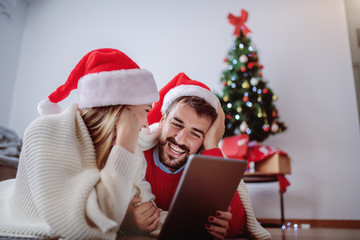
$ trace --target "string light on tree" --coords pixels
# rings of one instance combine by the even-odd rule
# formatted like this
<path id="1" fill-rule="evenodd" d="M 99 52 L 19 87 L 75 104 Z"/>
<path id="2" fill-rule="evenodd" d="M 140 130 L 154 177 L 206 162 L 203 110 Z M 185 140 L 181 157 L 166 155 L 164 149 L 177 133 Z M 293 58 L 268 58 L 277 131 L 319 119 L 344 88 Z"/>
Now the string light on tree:
<path id="1" fill-rule="evenodd" d="M 224 137 L 245 133 L 249 135 L 250 139 L 260 142 L 264 140 L 271 134 L 276 134 L 286 129 L 285 125 L 279 121 L 279 114 L 273 102 L 278 100 L 278 96 L 275 95 L 264 79 L 262 73 L 263 65 L 259 63 L 259 56 L 257 52 L 257 47 L 251 41 L 249 37 L 251 30 L 245 25 L 248 15 L 246 11 L 242 10 L 240 16 L 229 14 L 228 18 L 230 23 L 234 26 L 234 34 L 236 37 L 232 46 L 224 60 L 226 64 L 226 68 L 223 72 L 221 79 L 223 87 L 223 94 L 218 96 L 222 107 L 226 115 L 225 122 L 226 127 Z"/>

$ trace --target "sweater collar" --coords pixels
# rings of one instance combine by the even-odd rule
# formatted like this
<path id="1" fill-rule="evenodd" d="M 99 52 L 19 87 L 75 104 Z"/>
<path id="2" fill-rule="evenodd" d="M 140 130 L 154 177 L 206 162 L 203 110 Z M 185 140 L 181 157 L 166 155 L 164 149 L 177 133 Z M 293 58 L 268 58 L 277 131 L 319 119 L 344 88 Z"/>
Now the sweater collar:
<path id="1" fill-rule="evenodd" d="M 153 154 L 154 161 L 156 165 L 157 166 L 163 171 L 166 173 L 171 174 L 176 174 L 182 171 L 185 166 L 183 166 L 177 170 L 173 172 L 168 169 L 159 159 L 158 147 L 157 145 L 154 149 Z"/>

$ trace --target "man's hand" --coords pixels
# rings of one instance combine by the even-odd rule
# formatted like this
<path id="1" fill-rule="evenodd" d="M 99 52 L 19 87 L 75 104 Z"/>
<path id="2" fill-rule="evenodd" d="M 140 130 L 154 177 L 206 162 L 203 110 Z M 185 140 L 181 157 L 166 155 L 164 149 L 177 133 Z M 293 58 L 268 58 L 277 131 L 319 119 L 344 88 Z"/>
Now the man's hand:
<path id="1" fill-rule="evenodd" d="M 139 234 L 148 233 L 156 229 L 159 219 L 160 214 L 160 210 L 150 201 L 142 204 L 137 204 L 141 201 L 140 197 L 135 196 L 131 201 L 127 210 L 126 216 L 125 217 L 120 229 L 126 233 Z"/>
<path id="2" fill-rule="evenodd" d="M 209 223 L 205 225 L 205 227 L 210 234 L 216 239 L 225 239 L 229 224 L 230 219 L 231 221 L 232 215 L 230 212 L 230 207 L 227 212 L 221 211 L 217 211 L 215 215 L 217 217 L 211 216 L 207 219 Z"/>
<path id="3" fill-rule="evenodd" d="M 217 118 L 213 123 L 207 133 L 204 140 L 203 144 L 204 150 L 208 150 L 210 149 L 217 148 L 219 143 L 223 136 L 225 132 L 225 115 L 223 109 L 222 110 L 220 103 L 218 106 L 218 114 Z"/>

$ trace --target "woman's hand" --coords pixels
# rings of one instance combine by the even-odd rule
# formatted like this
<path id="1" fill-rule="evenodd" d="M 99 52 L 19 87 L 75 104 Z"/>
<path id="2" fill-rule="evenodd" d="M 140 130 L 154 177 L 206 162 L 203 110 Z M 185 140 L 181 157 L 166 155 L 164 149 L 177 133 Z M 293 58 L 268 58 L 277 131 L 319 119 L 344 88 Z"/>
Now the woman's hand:
<path id="1" fill-rule="evenodd" d="M 231 220 L 232 216 L 232 215 L 229 208 L 227 212 L 221 211 L 217 211 L 215 215 L 217 217 L 211 216 L 207 219 L 209 223 L 205 225 L 205 227 L 210 234 L 216 239 L 225 239 L 227 231 L 229 227 L 229 221 Z"/>
<path id="2" fill-rule="evenodd" d="M 135 150 L 139 133 L 141 127 L 138 119 L 135 114 L 129 107 L 125 107 L 122 112 L 120 116 L 116 125 L 116 135 L 115 144 L 119 145 L 123 147 L 132 153 L 135 153 Z"/>

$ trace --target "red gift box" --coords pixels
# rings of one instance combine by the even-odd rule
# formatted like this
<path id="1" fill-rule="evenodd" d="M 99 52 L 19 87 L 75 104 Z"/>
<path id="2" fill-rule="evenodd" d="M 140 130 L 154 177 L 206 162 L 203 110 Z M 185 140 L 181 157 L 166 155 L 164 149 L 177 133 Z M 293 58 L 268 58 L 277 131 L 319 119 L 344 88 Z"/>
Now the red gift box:
<path id="1" fill-rule="evenodd" d="M 239 134 L 241 135 L 232 136 L 224 138 L 222 142 L 221 149 L 228 158 L 243 159 L 244 159 L 247 152 L 249 137 L 247 134 Z"/>

